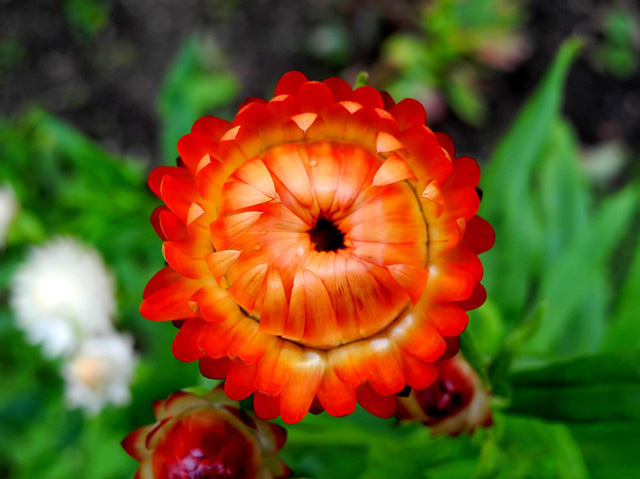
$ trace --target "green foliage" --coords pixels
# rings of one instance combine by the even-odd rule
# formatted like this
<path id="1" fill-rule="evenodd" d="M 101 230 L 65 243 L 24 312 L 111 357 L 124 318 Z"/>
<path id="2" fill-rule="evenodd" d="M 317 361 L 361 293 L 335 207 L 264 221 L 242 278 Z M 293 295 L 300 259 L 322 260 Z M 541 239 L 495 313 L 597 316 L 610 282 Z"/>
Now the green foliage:
<path id="1" fill-rule="evenodd" d="M 99 32 L 106 24 L 109 17 L 111 6 L 111 0 L 63 0 L 63 8 L 65 16 L 67 20 L 79 35 L 84 36 L 92 36 Z"/>
<path id="2" fill-rule="evenodd" d="M 444 94 L 451 109 L 465 122 L 478 126 L 486 120 L 487 106 L 482 84 L 493 69 L 509 69 L 521 59 L 525 49 L 524 40 L 517 30 L 524 16 L 519 2 L 508 2 L 500 0 L 435 0 L 424 7 L 417 23 L 418 33 L 414 34 L 403 31 L 390 37 L 384 45 L 384 58 L 386 63 L 396 70 L 396 76 L 386 88 L 398 100 L 407 97 L 425 99 L 439 93 Z"/>
<path id="3" fill-rule="evenodd" d="M 593 58 L 596 65 L 612 74 L 624 79 L 629 78 L 637 71 L 640 48 L 638 37 L 640 33 L 640 24 L 637 17 L 632 13 L 621 8 L 614 8 L 605 14 L 603 29 L 603 40 L 597 43 Z"/>
<path id="4" fill-rule="evenodd" d="M 628 269 L 611 278 L 612 264 L 640 209 L 637 178 L 609 195 L 595 195 L 584 176 L 578 142 L 570 124 L 561 115 L 562 92 L 567 73 L 582 44 L 574 39 L 565 43 L 544 79 L 493 153 L 483 180 L 484 197 L 480 214 L 490 220 L 498 234 L 495 249 L 483 256 L 489 300 L 472 315 L 469 328 L 461 337 L 461 349 L 487 386 L 492 387 L 495 427 L 456 437 L 433 436 L 426 426 L 376 418 L 361 410 L 346 418 L 308 415 L 301 423 L 290 426 L 283 456 L 299 477 L 372 479 L 394 477 L 437 479 L 594 479 L 640 475 L 636 447 L 640 432 L 640 320 L 640 238 L 626 238 L 634 250 Z M 159 243 L 147 219 L 157 203 L 145 185 L 146 169 L 137 159 L 115 157 L 70 126 L 42 110 L 0 120 L 0 178 L 13 186 L 21 206 L 0 264 L 0 295 L 4 301 L 11 275 L 29 247 L 59 235 L 72 235 L 97 248 L 118 280 L 119 328 L 134 333 L 141 360 L 132 389 L 133 403 L 123 408 L 108 408 L 93 419 L 64 407 L 59 363 L 44 360 L 13 326 L 6 300 L 0 306 L 0 437 L 10 439 L 0 452 L 0 470 L 12 479 L 78 477 L 101 479 L 130 477 L 137 466 L 120 448 L 119 441 L 131 430 L 153 421 L 151 402 L 183 387 L 200 392 L 213 383 L 200 379 L 196 367 L 179 363 L 170 355 L 173 327 L 143 321 L 137 313 L 143 286 L 163 264 Z M 224 111 L 239 89 L 216 48 L 193 36 L 183 45 L 163 85 L 158 104 L 162 122 L 163 155 L 167 163 L 175 158 L 175 142 L 201 114 Z M 446 41 L 433 52 L 413 37 L 395 37 L 394 60 L 416 70 L 416 79 L 436 79 L 432 64 L 447 65 L 453 78 L 467 73 L 454 64 L 476 40 L 473 33 L 489 27 L 496 18 L 486 1 L 464 2 L 464 8 L 452 8 L 460 2 L 442 0 L 434 3 L 423 19 L 425 31 L 438 32 Z M 481 117 L 482 103 L 460 77 L 445 90 L 461 112 L 480 108 L 468 120 Z M 517 10 L 507 10 L 498 27 L 512 28 Z M 458 25 L 465 25 L 465 35 L 453 35 Z M 416 81 L 408 74 L 396 83 Z M 358 76 L 358 86 L 367 82 L 363 75 Z"/>
<path id="5" fill-rule="evenodd" d="M 640 420 L 640 409 L 637 404 L 640 393 L 640 351 L 603 353 L 566 360 L 551 360 L 532 368 L 515 371 L 511 377 L 513 395 L 509 410 L 517 413 L 532 415 L 558 421 L 573 422 Z"/>
<path id="6" fill-rule="evenodd" d="M 238 82 L 225 66 L 224 58 L 216 45 L 198 36 L 191 36 L 183 45 L 167 75 L 161 90 L 158 102 L 158 109 L 162 123 L 161 145 L 164 161 L 172 164 L 177 155 L 175 146 L 180 137 L 188 133 L 193 123 L 203 115 L 216 113 L 219 117 L 222 108 L 228 105 L 238 92 Z"/>

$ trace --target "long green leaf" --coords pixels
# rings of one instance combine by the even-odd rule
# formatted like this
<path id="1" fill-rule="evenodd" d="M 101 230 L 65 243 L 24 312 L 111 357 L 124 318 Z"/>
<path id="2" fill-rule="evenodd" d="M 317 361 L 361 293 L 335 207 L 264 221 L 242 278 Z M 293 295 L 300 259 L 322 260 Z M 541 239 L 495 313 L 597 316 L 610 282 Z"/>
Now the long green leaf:
<path id="1" fill-rule="evenodd" d="M 614 319 L 608 332 L 605 343 L 605 347 L 612 350 L 616 349 L 635 348 L 640 348 L 640 241 L 638 241 L 633 261 L 619 297 L 619 301 L 615 312 Z"/>
<path id="2" fill-rule="evenodd" d="M 615 248 L 627 230 L 630 222 L 637 210 L 640 193 L 635 185 L 631 186 L 604 201 L 589 223 L 583 234 L 575 239 L 566 249 L 562 257 L 545 273 L 539 294 L 539 301 L 546 301 L 548 307 L 542 319 L 542 325 L 527 347 L 528 351 L 534 353 L 546 353 L 554 350 L 560 338 L 566 331 L 572 314 L 576 312 L 580 302 L 589 291 L 598 275 L 606 275 L 608 263 Z M 581 323 L 575 323 L 573 327 L 581 327 Z"/>
<path id="3" fill-rule="evenodd" d="M 509 411 L 555 420 L 571 422 L 579 422 L 603 420 L 640 420 L 640 351 L 602 354 L 575 358 L 570 360 L 554 361 L 540 367 L 514 372 L 511 376 L 513 393 Z"/>
<path id="4" fill-rule="evenodd" d="M 571 39 L 562 46 L 552 66 L 537 90 L 522 109 L 509 132 L 500 143 L 490 160 L 488 169 L 483 182 L 485 193 L 480 213 L 487 217 L 495 227 L 497 239 L 496 247 L 484 257 L 487 272 L 485 281 L 491 294 L 498 297 L 508 311 L 519 312 L 524 306 L 532 273 L 536 268 L 542 236 L 537 210 L 532 200 L 529 186 L 533 165 L 549 136 L 555 119 L 559 113 L 564 82 L 570 65 L 582 45 L 579 39 Z"/>

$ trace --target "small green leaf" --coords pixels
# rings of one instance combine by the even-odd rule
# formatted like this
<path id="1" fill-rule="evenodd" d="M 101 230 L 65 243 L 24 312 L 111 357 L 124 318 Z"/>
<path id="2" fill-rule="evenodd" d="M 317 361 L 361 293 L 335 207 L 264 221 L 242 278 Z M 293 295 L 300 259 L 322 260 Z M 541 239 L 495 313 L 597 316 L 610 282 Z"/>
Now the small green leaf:
<path id="1" fill-rule="evenodd" d="M 359 87 L 368 85 L 370 78 L 369 73 L 366 71 L 360 71 L 357 76 L 356 79 L 355 84 L 355 88 L 359 88 Z"/>

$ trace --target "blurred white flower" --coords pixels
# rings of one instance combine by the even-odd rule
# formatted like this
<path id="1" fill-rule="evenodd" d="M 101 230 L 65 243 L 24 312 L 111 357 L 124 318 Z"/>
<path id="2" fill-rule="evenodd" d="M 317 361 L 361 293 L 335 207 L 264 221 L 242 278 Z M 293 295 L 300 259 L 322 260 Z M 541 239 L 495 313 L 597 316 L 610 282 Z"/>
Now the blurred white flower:
<path id="1" fill-rule="evenodd" d="M 116 333 L 108 335 L 90 338 L 82 342 L 76 353 L 68 359 L 63 368 L 62 374 L 65 381 L 65 397 L 68 405 L 73 408 L 82 408 L 88 415 L 94 415 L 101 411 L 107 404 L 123 405 L 129 402 L 131 397 L 130 386 L 137 361 L 134 354 L 132 337 Z"/>
<path id="2" fill-rule="evenodd" d="M 10 185 L 4 184 L 0 186 L 0 250 L 4 248 L 7 232 L 17 212 L 18 206 L 17 200 L 14 192 Z"/>
<path id="3" fill-rule="evenodd" d="M 25 331 L 28 341 L 34 344 L 41 344 L 45 355 L 50 357 L 67 356 L 72 353 L 83 338 L 112 332 L 111 317 L 115 311 L 114 282 L 99 253 L 70 238 L 59 238 L 32 249 L 26 260 L 17 270 L 12 279 L 10 304 L 14 312 L 18 327 Z"/>

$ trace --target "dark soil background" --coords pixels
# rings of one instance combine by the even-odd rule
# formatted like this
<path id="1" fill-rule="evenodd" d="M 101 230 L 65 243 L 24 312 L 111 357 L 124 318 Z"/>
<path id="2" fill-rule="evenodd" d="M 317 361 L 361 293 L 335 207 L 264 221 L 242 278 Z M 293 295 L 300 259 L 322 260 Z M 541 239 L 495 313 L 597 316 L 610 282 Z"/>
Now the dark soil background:
<path id="1" fill-rule="evenodd" d="M 196 31 L 214 39 L 242 84 L 240 97 L 269 95 L 278 78 L 287 70 L 300 69 L 312 80 L 340 75 L 351 81 L 359 69 L 368 69 L 377 62 L 382 41 L 394 31 L 414 29 L 420 3 L 388 0 L 366 1 L 298 0 L 294 2 L 259 0 L 120 0 L 109 2 L 108 19 L 97 32 L 82 33 L 68 21 L 78 0 L 0 0 L 0 34 L 5 50 L 0 66 L 0 115 L 7 117 L 35 104 L 58 115 L 117 154 L 126 153 L 141 156 L 153 164 L 159 162 L 159 124 L 156 101 L 161 83 L 184 38 Z M 525 4 L 528 19 L 524 29 L 531 42 L 531 55 L 511 73 L 498 73 L 487 89 L 491 114 L 486 126 L 478 130 L 449 115 L 433 128 L 452 134 L 461 152 L 485 161 L 497 139 L 508 127 L 519 106 L 541 78 L 562 41 L 575 33 L 586 35 L 587 47 L 572 69 L 566 92 L 565 111 L 575 126 L 584 145 L 591 145 L 610 140 L 623 140 L 634 156 L 640 151 L 640 75 L 625 80 L 597 71 L 590 60 L 591 50 L 600 35 L 602 10 L 614 2 L 587 0 L 556 1 L 535 1 Z M 350 53 L 341 63 L 328 62 L 308 54 L 310 33 L 325 22 L 340 22 L 351 44 Z M 379 86 L 374 74 L 370 84 Z"/>

